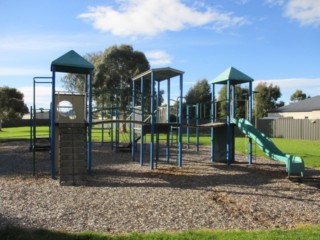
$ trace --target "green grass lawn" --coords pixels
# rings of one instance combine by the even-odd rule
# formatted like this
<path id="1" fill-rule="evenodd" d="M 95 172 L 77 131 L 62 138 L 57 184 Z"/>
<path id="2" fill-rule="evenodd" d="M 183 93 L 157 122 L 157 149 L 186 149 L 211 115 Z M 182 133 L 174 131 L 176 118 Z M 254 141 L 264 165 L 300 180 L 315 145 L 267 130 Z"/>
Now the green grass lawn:
<path id="1" fill-rule="evenodd" d="M 306 166 L 314 168 L 320 168 L 320 141 L 299 140 L 295 139 L 291 139 L 273 138 L 272 140 L 277 147 L 283 152 L 289 154 L 299 156 L 303 158 Z M 236 150 L 242 153 L 247 153 L 248 138 L 236 138 L 235 142 L 236 146 Z M 253 154 L 257 156 L 266 156 L 260 148 L 253 142 Z"/>
<path id="2" fill-rule="evenodd" d="M 320 226 L 309 226 L 307 227 L 300 227 L 293 230 L 279 230 L 257 231 L 216 231 L 206 230 L 188 231 L 172 233 L 135 233 L 116 235 L 89 232 L 79 233 L 71 233 L 55 232 L 47 230 L 28 230 L 16 228 L 12 228 L 0 230 L 0 239 L 13 240 L 38 240 L 42 239 L 59 240 L 63 239 L 66 240 L 136 240 L 140 239 L 143 240 L 166 240 L 170 239 L 181 240 L 207 240 L 211 239 L 224 240 L 280 240 L 299 240 L 297 239 L 306 240 L 304 239 L 313 240 L 319 239 L 320 233 Z"/>
<path id="3" fill-rule="evenodd" d="M 2 141 L 19 140 L 23 140 L 30 139 L 30 127 L 17 127 L 13 128 L 2 128 L 2 131 L 0 131 L 0 142 Z M 38 127 L 37 128 L 37 137 L 48 137 L 49 135 L 49 127 L 44 126 L 40 126 Z"/>
<path id="4" fill-rule="evenodd" d="M 293 139 L 289 139 L 275 138 L 272 139 L 277 147 L 282 151 L 286 153 L 299 156 L 303 158 L 306 166 L 314 168 L 320 168 L 320 141 L 299 140 Z M 30 127 L 18 127 L 16 128 L 3 128 L 0 132 L 0 142 L 3 141 L 13 140 L 28 139 L 30 138 Z M 235 141 L 236 147 L 236 151 L 243 153 L 247 153 L 248 142 L 248 138 L 236 138 Z M 49 130 L 48 127 L 43 127 L 39 126 L 41 127 L 37 127 L 37 137 L 48 137 Z M 93 141 L 96 141 L 100 142 L 102 138 L 101 130 L 93 129 L 92 136 Z M 200 144 L 209 146 L 211 143 L 210 135 L 206 135 L 202 134 L 200 138 Z M 257 156 L 265 156 L 263 152 L 253 142 L 253 154 Z M 129 133 L 125 134 L 121 133 L 120 135 L 120 139 L 125 142 L 129 142 L 130 138 Z M 109 130 L 104 130 L 104 141 L 110 141 L 110 137 Z M 190 140 L 190 144 L 196 144 L 196 139 L 195 135 L 191 135 Z M 150 136 L 149 133 L 146 137 L 146 142 L 150 141 Z M 159 139 L 165 139 L 165 135 L 161 134 Z M 183 140 L 186 144 L 187 140 L 184 134 Z M 114 138 L 115 140 L 115 133 Z"/>

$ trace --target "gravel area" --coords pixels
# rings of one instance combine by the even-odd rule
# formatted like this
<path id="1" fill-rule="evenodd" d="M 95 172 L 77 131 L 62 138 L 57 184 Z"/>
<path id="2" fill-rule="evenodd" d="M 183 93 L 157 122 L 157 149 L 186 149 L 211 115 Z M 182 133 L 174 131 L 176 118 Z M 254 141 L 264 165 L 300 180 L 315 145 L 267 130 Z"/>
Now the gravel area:
<path id="1" fill-rule="evenodd" d="M 246 164 L 246 156 L 236 154 L 236 163 L 229 166 L 223 163 L 210 163 L 210 149 L 203 146 L 197 154 L 194 147 L 183 150 L 183 168 L 177 168 L 173 159 L 170 165 L 160 159 L 156 170 L 150 171 L 148 164 L 141 167 L 138 162 L 131 161 L 131 152 L 111 152 L 110 146 L 98 144 L 93 145 L 92 176 L 87 176 L 85 182 L 78 186 L 60 186 L 59 181 L 50 179 L 49 168 L 49 152 L 37 152 L 37 177 L 32 177 L 32 153 L 28 151 L 28 142 L 12 142 L 10 143 L 0 143 L 0 229 L 9 225 L 22 226 L 28 228 L 42 228 L 72 232 L 91 231 L 118 233 L 137 231 L 145 232 L 154 231 L 167 231 L 193 229 L 269 229 L 280 228 L 289 229 L 301 224 L 320 224 L 320 170 L 307 169 L 303 180 L 296 178 L 288 179 L 283 164 L 263 158 L 255 158 L 252 165 Z"/>

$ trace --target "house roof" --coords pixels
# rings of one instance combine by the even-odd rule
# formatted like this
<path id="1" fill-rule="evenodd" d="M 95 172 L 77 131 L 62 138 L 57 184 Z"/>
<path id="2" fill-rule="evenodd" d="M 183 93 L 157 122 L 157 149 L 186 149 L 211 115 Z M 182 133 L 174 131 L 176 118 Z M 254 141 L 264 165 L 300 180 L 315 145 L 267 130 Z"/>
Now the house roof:
<path id="1" fill-rule="evenodd" d="M 255 80 L 240 71 L 233 67 L 230 67 L 227 69 L 215 78 L 213 79 L 211 83 L 214 84 L 218 84 L 216 83 L 223 84 L 227 84 L 227 81 L 230 80 L 230 83 L 233 85 L 254 81 Z"/>
<path id="2" fill-rule="evenodd" d="M 270 113 L 283 112 L 308 112 L 318 110 L 320 110 L 320 96 L 314 96 L 316 97 L 308 98 L 306 99 L 298 102 L 292 103 L 288 105 L 282 107 L 276 108 L 278 109 L 273 109 L 269 111 Z"/>
<path id="3" fill-rule="evenodd" d="M 184 74 L 184 72 L 179 70 L 168 67 L 164 68 L 160 68 L 150 69 L 132 78 L 133 81 L 141 79 L 142 76 L 144 79 L 151 80 L 151 73 L 153 73 L 153 76 L 154 80 L 159 81 L 167 80 L 167 79 L 171 78 Z"/>
<path id="4" fill-rule="evenodd" d="M 51 67 L 51 71 L 53 71 L 53 67 L 56 72 L 76 73 L 85 74 L 89 74 L 90 72 L 94 67 L 93 65 L 73 50 L 71 50 L 63 55 L 52 62 Z"/>

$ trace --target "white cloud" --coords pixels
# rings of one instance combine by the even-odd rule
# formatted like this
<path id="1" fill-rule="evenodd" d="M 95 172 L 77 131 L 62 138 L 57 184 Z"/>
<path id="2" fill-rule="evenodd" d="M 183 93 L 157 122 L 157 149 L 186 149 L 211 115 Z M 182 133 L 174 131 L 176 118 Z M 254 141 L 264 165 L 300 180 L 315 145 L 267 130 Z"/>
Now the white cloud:
<path id="1" fill-rule="evenodd" d="M 272 7 L 276 6 L 280 6 L 284 8 L 284 15 L 289 18 L 297 21 L 303 26 L 310 26 L 319 27 L 320 25 L 320 1 L 318 0 L 265 0 L 264 3 L 269 6 Z"/>
<path id="2" fill-rule="evenodd" d="M 237 0 L 236 2 L 237 4 L 244 5 L 248 3 L 248 0 Z"/>
<path id="3" fill-rule="evenodd" d="M 290 0 L 286 6 L 285 7 L 285 15 L 288 17 L 298 21 L 303 26 L 310 26 L 319 27 L 320 25 L 320 1 L 318 0 Z"/>
<path id="4" fill-rule="evenodd" d="M 201 11 L 201 10 L 187 6 L 180 0 L 130 0 L 126 1 L 118 1 L 119 5 L 118 9 L 108 6 L 104 6 L 90 7 L 87 12 L 79 15 L 78 17 L 93 23 L 93 27 L 103 32 L 109 32 L 117 36 L 129 37 L 146 36 L 154 36 L 161 32 L 170 31 L 178 31 L 190 27 L 204 26 L 210 24 L 214 27 L 212 28 L 217 31 L 232 27 L 239 26 L 247 23 L 246 19 L 242 17 L 236 17 L 231 13 L 222 13 L 214 9 L 207 7 L 201 7 L 206 9 Z"/>
<path id="5" fill-rule="evenodd" d="M 40 86 L 37 86 L 36 89 L 36 99 L 35 97 L 36 107 L 39 108 L 41 107 L 46 108 L 50 108 L 51 96 L 51 85 L 46 86 L 44 85 Z M 22 87 L 16 88 L 24 94 L 24 101 L 28 107 L 33 105 L 33 87 L 28 86 L 26 87 Z"/>
<path id="6" fill-rule="evenodd" d="M 291 78 L 289 79 L 284 79 L 262 80 L 256 80 L 252 83 L 254 87 L 261 82 L 266 82 L 269 84 L 277 85 L 280 89 L 282 95 L 281 100 L 289 104 L 290 100 L 290 96 L 297 90 L 301 90 L 308 95 L 312 96 L 311 97 L 315 96 L 320 95 L 320 78 Z"/>
<path id="7" fill-rule="evenodd" d="M 285 0 L 266 0 L 263 2 L 267 5 L 272 6 L 270 7 L 277 6 L 282 6 L 285 2 Z"/>
<path id="8" fill-rule="evenodd" d="M 160 66 L 167 65 L 171 64 L 172 60 L 172 58 L 168 53 L 164 51 L 159 50 L 157 51 L 150 51 L 145 53 L 147 58 L 149 59 L 151 65 L 154 66 Z"/>

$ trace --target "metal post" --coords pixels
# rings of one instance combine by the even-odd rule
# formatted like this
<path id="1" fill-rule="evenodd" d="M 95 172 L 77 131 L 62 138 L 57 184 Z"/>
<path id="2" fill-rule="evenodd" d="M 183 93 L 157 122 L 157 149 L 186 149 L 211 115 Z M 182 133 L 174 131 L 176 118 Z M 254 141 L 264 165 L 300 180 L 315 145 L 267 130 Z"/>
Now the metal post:
<path id="1" fill-rule="evenodd" d="M 200 136 L 199 132 L 199 128 L 198 126 L 199 126 L 200 110 L 200 104 L 198 104 L 200 103 L 196 104 L 196 109 L 195 107 L 196 111 L 196 151 L 199 152 L 199 134 Z"/>
<path id="2" fill-rule="evenodd" d="M 116 145 L 116 151 L 118 151 L 119 147 L 119 143 L 120 139 L 119 132 L 120 128 L 119 130 L 120 126 L 119 120 L 119 116 L 118 105 L 116 108 L 116 142 L 115 147 Z"/>
<path id="3" fill-rule="evenodd" d="M 190 121 L 190 107 L 188 104 L 186 107 L 186 113 L 187 117 L 186 115 L 187 123 L 187 149 L 189 149 L 190 139 L 190 131 L 189 127 Z"/>
<path id="4" fill-rule="evenodd" d="M 141 123 L 142 121 L 140 132 L 141 137 L 140 142 L 140 165 L 142 166 L 144 163 L 144 128 L 143 130 L 144 126 L 144 79 L 145 78 L 141 77 Z"/>
<path id="5" fill-rule="evenodd" d="M 226 152 L 227 164 L 230 165 L 231 161 L 230 151 L 231 133 L 230 115 L 230 80 L 227 80 L 227 137 Z"/>
<path id="6" fill-rule="evenodd" d="M 248 120 L 251 124 L 252 122 L 252 111 L 253 95 L 252 86 L 252 82 L 249 82 L 249 91 L 248 96 L 249 94 L 248 105 Z M 249 138 L 248 151 L 248 164 L 252 164 L 252 138 Z"/>
<path id="7" fill-rule="evenodd" d="M 230 123 L 230 151 L 229 156 L 230 154 L 230 160 L 228 161 L 233 162 L 234 160 L 235 153 L 234 144 L 234 138 L 235 140 L 234 133 L 234 126 Z M 236 117 L 236 111 L 235 113 L 236 107 L 236 96 L 235 85 L 231 85 L 232 95 L 232 103 L 231 116 L 230 120 L 231 122 L 231 119 Z"/>
<path id="8" fill-rule="evenodd" d="M 178 135 L 179 139 L 178 148 L 179 148 L 178 165 L 180 167 L 182 167 L 182 134 L 182 109 L 183 103 L 182 105 L 183 91 L 183 76 L 181 73 L 180 78 L 180 94 L 179 111 L 179 132 L 178 130 L 179 137 Z"/>
<path id="9" fill-rule="evenodd" d="M 50 155 L 51 167 L 51 176 L 54 180 L 55 178 L 55 110 L 56 112 L 55 105 L 55 66 L 52 66 L 52 96 L 51 119 L 50 123 L 51 127 L 51 134 L 50 149 L 51 157 Z"/>
<path id="10" fill-rule="evenodd" d="M 133 81 L 132 99 L 132 115 L 131 132 L 131 142 L 132 140 L 131 151 L 132 161 L 136 160 L 135 159 L 135 122 L 134 124 L 135 118 L 135 91 L 136 93 L 135 86 L 135 81 Z"/>
<path id="11" fill-rule="evenodd" d="M 112 123 L 110 124 L 111 128 L 110 132 L 111 134 L 110 139 L 111 137 L 111 150 L 113 150 L 114 146 L 114 125 L 113 121 L 110 122 Z M 112 121 L 113 120 L 114 112 L 114 104 L 111 104 L 111 119 Z"/>
<path id="12" fill-rule="evenodd" d="M 155 84 L 154 79 L 154 75 L 152 71 L 151 73 L 151 134 L 150 151 L 150 168 L 151 170 L 154 169 L 154 126 L 155 128 L 154 123 L 155 123 L 154 118 L 154 88 Z"/>
<path id="13" fill-rule="evenodd" d="M 170 121 L 170 93 L 171 95 L 170 90 L 170 77 L 167 81 L 167 123 L 171 122 Z"/>
<path id="14" fill-rule="evenodd" d="M 92 70 L 90 70 L 89 79 L 89 113 L 89 118 L 88 135 L 88 174 L 91 175 L 91 171 L 92 155 Z M 87 74 L 86 77 L 87 79 Z"/>
<path id="15" fill-rule="evenodd" d="M 167 81 L 167 123 L 168 123 L 172 122 L 170 120 L 170 93 L 171 95 L 170 90 L 170 78 L 168 78 Z M 166 152 L 166 159 L 167 163 L 169 163 L 170 155 L 170 149 L 169 144 L 171 131 L 171 127 L 169 131 L 168 129 L 167 135 Z"/>
<path id="16" fill-rule="evenodd" d="M 213 124 L 216 119 L 215 118 L 215 84 L 212 84 L 212 88 L 211 101 L 211 114 L 210 119 L 211 117 L 211 121 Z M 211 131 L 211 160 L 214 161 L 214 129 L 212 126 Z"/>
<path id="17" fill-rule="evenodd" d="M 160 81 L 158 81 L 157 84 L 157 88 L 156 105 L 155 109 L 156 111 L 156 119 L 157 129 L 155 133 L 156 135 L 156 162 L 158 162 L 159 158 L 159 146 L 160 148 L 159 141 L 159 129 L 158 125 L 160 122 L 160 114 L 159 110 L 160 110 L 159 106 L 160 98 L 159 100 Z"/>
<path id="18" fill-rule="evenodd" d="M 232 102 L 231 107 L 232 105 L 231 112 L 231 118 L 235 118 L 235 103 L 236 105 L 235 100 L 235 85 L 231 85 L 232 98 L 231 101 L 232 101 L 231 104 Z"/>
<path id="19" fill-rule="evenodd" d="M 102 119 L 102 127 L 101 125 L 102 129 L 101 143 L 103 146 L 104 140 L 104 131 L 105 127 L 104 122 L 104 114 L 105 116 L 104 112 L 105 106 L 104 108 L 104 103 L 105 103 L 103 98 L 102 105 L 101 115 Z"/>

